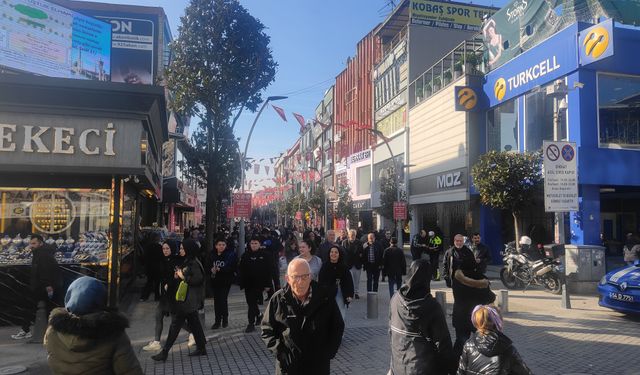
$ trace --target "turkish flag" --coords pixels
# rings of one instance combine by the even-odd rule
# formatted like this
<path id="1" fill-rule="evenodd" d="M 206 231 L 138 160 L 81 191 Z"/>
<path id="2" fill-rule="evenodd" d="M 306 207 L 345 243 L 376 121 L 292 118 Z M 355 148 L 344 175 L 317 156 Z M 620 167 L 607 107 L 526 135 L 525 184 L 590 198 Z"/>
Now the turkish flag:
<path id="1" fill-rule="evenodd" d="M 272 105 L 273 108 L 283 120 L 283 121 L 287 122 L 286 115 L 285 116 L 285 111 L 281 108 L 274 105 Z"/>

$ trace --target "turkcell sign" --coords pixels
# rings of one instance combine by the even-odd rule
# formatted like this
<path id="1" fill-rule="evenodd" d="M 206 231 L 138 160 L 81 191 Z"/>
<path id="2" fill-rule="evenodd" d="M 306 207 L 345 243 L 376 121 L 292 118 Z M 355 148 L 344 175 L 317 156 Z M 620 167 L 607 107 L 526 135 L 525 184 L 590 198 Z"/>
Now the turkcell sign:
<path id="1" fill-rule="evenodd" d="M 578 33 L 577 25 L 572 25 L 551 37 L 537 46 L 516 57 L 506 64 L 486 75 L 483 89 L 489 99 L 489 105 L 492 107 L 513 98 L 521 95 L 531 90 L 536 86 L 540 86 L 566 75 L 577 69 L 578 65 L 576 37 Z"/>

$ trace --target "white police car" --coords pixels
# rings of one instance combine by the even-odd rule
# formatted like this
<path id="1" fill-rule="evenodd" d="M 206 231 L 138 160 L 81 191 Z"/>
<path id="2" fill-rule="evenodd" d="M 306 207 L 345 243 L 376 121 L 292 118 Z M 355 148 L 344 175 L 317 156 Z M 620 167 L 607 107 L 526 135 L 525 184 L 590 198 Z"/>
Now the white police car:
<path id="1" fill-rule="evenodd" d="M 600 281 L 598 288 L 600 294 L 599 305 L 608 308 L 625 313 L 636 314 L 640 314 L 640 262 L 636 261 L 634 265 L 630 265 L 607 273 Z"/>

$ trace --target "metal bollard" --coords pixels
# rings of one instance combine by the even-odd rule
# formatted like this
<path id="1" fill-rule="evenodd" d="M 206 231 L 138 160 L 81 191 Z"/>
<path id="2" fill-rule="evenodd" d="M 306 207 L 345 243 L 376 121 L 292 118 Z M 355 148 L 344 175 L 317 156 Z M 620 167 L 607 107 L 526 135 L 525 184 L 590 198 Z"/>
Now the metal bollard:
<path id="1" fill-rule="evenodd" d="M 378 297 L 377 292 L 368 292 L 367 295 L 367 319 L 377 319 L 378 317 Z"/>
<path id="2" fill-rule="evenodd" d="M 446 317 L 447 312 L 446 299 L 446 293 L 441 291 L 437 291 L 435 294 L 435 298 L 442 308 L 443 311 Z"/>
<path id="3" fill-rule="evenodd" d="M 498 295 L 497 296 L 497 306 L 503 314 L 509 312 L 508 297 L 508 290 L 500 290 Z"/>
<path id="4" fill-rule="evenodd" d="M 27 342 L 31 343 L 35 343 L 39 344 L 43 343 L 44 336 L 48 325 L 47 318 L 47 303 L 44 301 L 39 301 L 37 305 L 37 309 L 34 324 L 32 328 L 32 338 Z"/>
<path id="5" fill-rule="evenodd" d="M 562 283 L 562 292 L 561 307 L 567 309 L 571 309 L 570 295 L 566 283 Z"/>

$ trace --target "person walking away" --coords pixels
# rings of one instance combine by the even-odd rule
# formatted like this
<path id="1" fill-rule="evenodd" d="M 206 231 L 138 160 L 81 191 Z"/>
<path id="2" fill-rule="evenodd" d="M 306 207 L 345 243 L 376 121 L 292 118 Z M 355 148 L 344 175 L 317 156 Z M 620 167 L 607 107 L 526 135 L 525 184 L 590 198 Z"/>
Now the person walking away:
<path id="1" fill-rule="evenodd" d="M 427 250 L 431 267 L 432 274 L 431 277 L 433 281 L 439 281 L 440 279 L 439 268 L 440 270 L 440 264 L 439 260 L 442 249 L 442 239 L 433 231 L 429 231 L 428 233 Z"/>
<path id="2" fill-rule="evenodd" d="M 456 364 L 453 358 L 452 345 L 444 313 L 441 306 L 430 293 L 430 263 L 424 259 L 419 259 L 410 264 L 406 282 L 390 300 L 389 324 L 391 339 L 391 355 L 390 374 L 394 375 L 443 374 L 449 374 L 455 370 Z"/>
<path id="3" fill-rule="evenodd" d="M 357 237 L 357 230 L 351 229 L 348 233 L 348 239 L 342 243 L 343 248 L 345 249 L 347 265 L 349 266 L 353 278 L 354 292 L 354 298 L 359 300 L 359 287 L 364 259 L 364 252 L 361 241 Z"/>
<path id="4" fill-rule="evenodd" d="M 197 256 L 200 252 L 194 241 L 184 241 L 181 245 L 185 253 L 185 259 L 183 264 L 177 267 L 174 274 L 174 278 L 187 285 L 186 297 L 182 300 L 178 300 L 178 292 L 171 299 L 170 307 L 172 315 L 172 319 L 167 339 L 161 352 L 151 357 L 157 361 L 166 361 L 169 351 L 173 345 L 178 335 L 180 330 L 186 321 L 191 332 L 195 339 L 197 349 L 189 354 L 189 356 L 202 356 L 207 355 L 206 348 L 206 339 L 204 333 L 198 314 L 198 310 L 203 303 L 204 297 L 205 272 L 202 264 Z"/>
<path id="5" fill-rule="evenodd" d="M 129 325 L 127 318 L 122 314 L 115 311 L 111 311 L 106 309 L 107 292 L 103 283 L 94 278 L 83 276 L 71 283 L 64 299 L 65 303 L 64 308 L 57 308 L 52 311 L 44 340 L 44 346 L 48 354 L 47 360 L 53 375 L 111 374 L 118 375 L 141 375 L 143 372 L 125 330 Z"/>
<path id="6" fill-rule="evenodd" d="M 482 243 L 480 233 L 476 232 L 472 236 L 472 249 L 477 265 L 476 267 L 478 272 L 484 275 L 486 274 L 487 265 L 491 262 L 491 252 L 488 246 Z"/>
<path id="7" fill-rule="evenodd" d="M 170 314 L 170 298 L 172 292 L 175 299 L 175 289 L 172 285 L 174 282 L 174 275 L 176 263 L 176 259 L 173 255 L 176 251 L 176 243 L 172 240 L 166 240 L 162 245 L 163 258 L 161 264 L 161 270 L 159 275 L 160 279 L 160 296 L 158 304 L 156 308 L 155 317 L 155 324 L 154 339 L 141 349 L 145 351 L 158 351 L 162 349 L 160 342 L 164 323 L 164 318 Z"/>
<path id="8" fill-rule="evenodd" d="M 303 240 L 299 242 L 298 249 L 300 254 L 297 258 L 305 259 L 308 263 L 311 269 L 311 276 L 313 280 L 317 281 L 319 273 L 321 269 L 323 262 L 318 256 L 311 254 L 311 248 L 312 244 L 310 240 Z"/>
<path id="9" fill-rule="evenodd" d="M 472 323 L 477 330 L 465 344 L 459 363 L 457 375 L 473 375 L 477 374 L 492 375 L 510 374 L 515 375 L 533 375 L 532 371 L 526 365 L 511 341 L 503 332 L 503 321 L 495 307 L 488 305 L 478 305 L 473 309 L 471 317 Z"/>
<path id="10" fill-rule="evenodd" d="M 293 234 L 291 237 L 287 241 L 285 247 L 285 256 L 287 260 L 287 264 L 294 258 L 298 256 L 299 255 L 298 246 L 298 241 Z"/>
<path id="11" fill-rule="evenodd" d="M 32 263 L 30 271 L 30 289 L 35 303 L 30 311 L 23 317 L 22 329 L 16 334 L 10 336 L 15 340 L 28 339 L 32 338 L 31 324 L 35 319 L 38 303 L 43 300 L 46 305 L 46 312 L 48 317 L 53 308 L 62 306 L 62 297 L 64 293 L 61 273 L 54 255 L 55 249 L 51 246 L 45 243 L 43 237 L 37 234 L 32 234 L 29 245 L 32 253 Z"/>
<path id="12" fill-rule="evenodd" d="M 448 250 L 449 257 L 445 263 L 449 270 L 454 300 L 452 316 L 452 324 L 455 328 L 456 336 L 454 347 L 455 358 L 459 358 L 464 344 L 475 329 L 471 323 L 470 318 L 473 309 L 484 297 L 484 289 L 488 288 L 489 284 L 488 279 L 475 280 L 470 277 L 476 274 L 476 265 L 475 258 L 472 251 L 464 244 L 464 236 L 457 234 L 454 238 L 454 246 Z"/>
<path id="13" fill-rule="evenodd" d="M 330 249 L 329 258 L 329 262 L 323 264 L 319 274 L 318 284 L 326 288 L 330 296 L 334 296 L 344 322 L 346 315 L 346 309 L 352 300 L 354 292 L 352 277 L 348 267 L 340 257 L 341 255 L 340 250 L 336 245 Z"/>
<path id="14" fill-rule="evenodd" d="M 295 258 L 288 266 L 286 278 L 287 286 L 274 294 L 268 303 L 262 323 L 262 338 L 268 348 L 276 357 L 276 374 L 299 375 L 328 375 L 330 371 L 330 362 L 335 356 L 340 346 L 344 329 L 344 323 L 334 298 L 316 282 L 311 279 L 311 270 L 307 262 L 301 258 Z"/>
<path id="15" fill-rule="evenodd" d="M 380 248 L 384 251 L 385 250 L 391 246 L 391 232 L 387 230 L 386 231 L 380 230 L 380 237 L 378 240 Z M 385 282 L 386 275 L 383 271 L 381 274 L 381 282 Z"/>
<path id="16" fill-rule="evenodd" d="M 245 333 L 249 333 L 255 331 L 255 325 L 259 323 L 261 318 L 259 307 L 263 300 L 263 293 L 272 288 L 272 283 L 273 263 L 271 259 L 271 255 L 266 253 L 260 246 L 260 239 L 257 237 L 252 237 L 249 243 L 249 250 L 243 254 L 239 266 L 240 288 L 244 290 L 246 302 L 248 306 L 247 318 L 249 323 L 245 329 Z"/>
<path id="17" fill-rule="evenodd" d="M 215 250 L 212 255 L 212 264 L 211 271 L 214 302 L 215 318 L 215 322 L 210 329 L 217 329 L 221 327 L 225 328 L 228 327 L 228 318 L 229 314 L 228 307 L 228 295 L 235 276 L 237 264 L 237 257 L 235 251 L 227 248 L 224 238 L 218 238 L 215 244 Z"/>
<path id="18" fill-rule="evenodd" d="M 326 233 L 326 238 L 324 242 L 320 244 L 318 251 L 316 255 L 321 259 L 323 263 L 327 263 L 329 260 L 329 252 L 332 247 L 336 245 L 336 234 L 334 230 L 328 230 Z"/>
<path id="19" fill-rule="evenodd" d="M 163 258 L 162 245 L 160 241 L 160 234 L 157 232 L 150 232 L 148 242 L 144 248 L 144 255 L 145 271 L 147 279 L 141 295 L 140 301 L 143 302 L 147 300 L 153 291 L 155 301 L 158 301 L 160 297 L 160 276 Z"/>
<path id="20" fill-rule="evenodd" d="M 427 250 L 428 246 L 427 246 L 429 238 L 426 230 L 422 229 L 419 234 L 414 240 L 414 244 L 416 259 L 420 259 L 421 258 L 426 259 L 430 259 Z"/>
<path id="21" fill-rule="evenodd" d="M 373 232 L 368 234 L 367 241 L 363 246 L 363 250 L 365 254 L 364 265 L 367 276 L 367 292 L 378 292 L 378 287 L 380 272 L 382 268 L 383 249 L 379 248 L 379 243 L 375 239 L 375 235 Z"/>
<path id="22" fill-rule="evenodd" d="M 392 297 L 394 293 L 394 289 L 399 290 L 402 284 L 402 276 L 406 274 L 406 260 L 404 251 L 397 246 L 397 240 L 394 236 L 390 241 L 391 246 L 384 250 L 383 259 L 383 275 L 388 276 L 388 282 L 390 297 Z"/>

